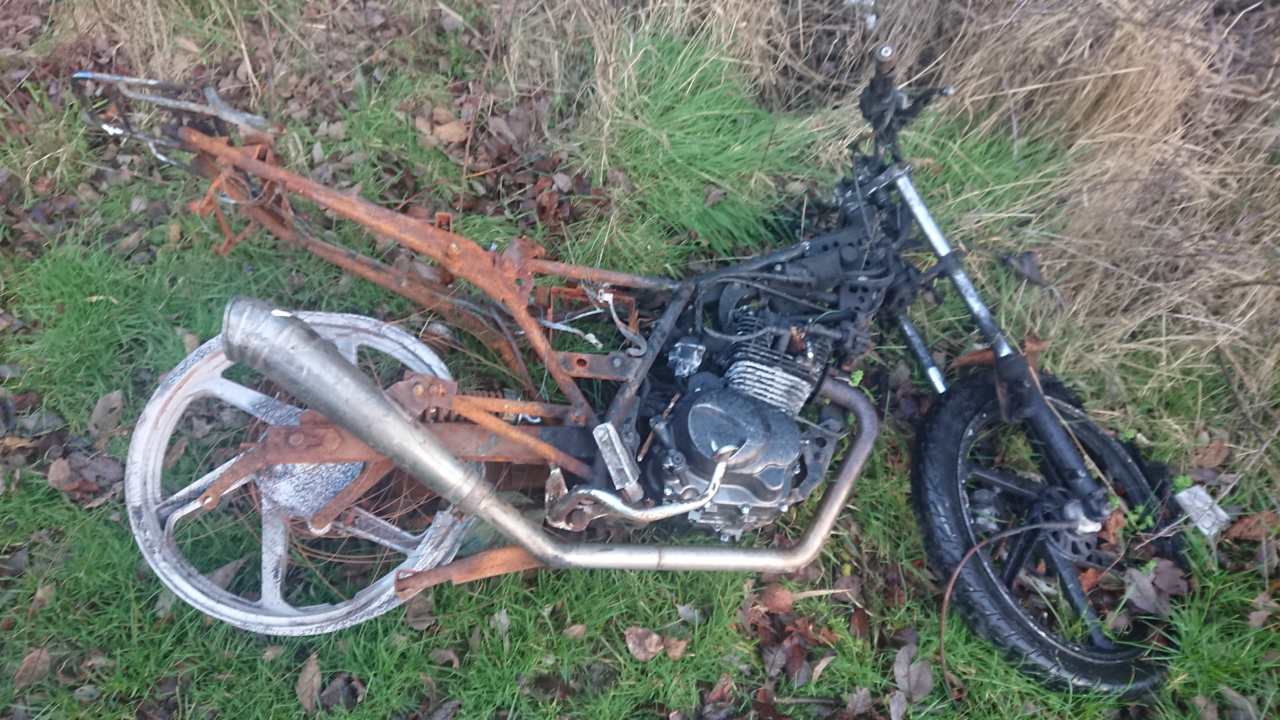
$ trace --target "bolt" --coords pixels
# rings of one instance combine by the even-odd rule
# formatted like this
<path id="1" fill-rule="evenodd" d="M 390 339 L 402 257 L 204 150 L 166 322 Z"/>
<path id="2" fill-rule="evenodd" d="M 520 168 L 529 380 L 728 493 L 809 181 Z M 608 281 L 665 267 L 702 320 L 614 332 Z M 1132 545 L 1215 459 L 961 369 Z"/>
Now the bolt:
<path id="1" fill-rule="evenodd" d="M 617 356 L 610 357 L 610 363 L 612 367 L 617 368 L 621 368 L 623 361 L 621 357 Z"/>
<path id="2" fill-rule="evenodd" d="M 302 447 L 305 443 L 307 438 L 302 432 L 295 432 L 288 435 L 287 442 L 288 445 L 295 448 Z"/>
<path id="3" fill-rule="evenodd" d="M 893 57 L 894 53 L 892 46 L 888 45 L 883 45 L 876 49 L 876 57 L 881 60 L 887 60 Z"/>
<path id="4" fill-rule="evenodd" d="M 446 388 L 442 385 L 434 385 L 432 388 L 432 393 L 440 398 L 446 394 Z"/>
<path id="5" fill-rule="evenodd" d="M 413 395 L 421 397 L 425 395 L 426 391 L 424 386 L 420 384 L 415 384 L 412 389 Z"/>
<path id="6" fill-rule="evenodd" d="M 448 246 L 447 251 L 449 255 L 454 256 L 458 255 L 460 252 L 460 246 L 455 242 L 451 242 Z"/>

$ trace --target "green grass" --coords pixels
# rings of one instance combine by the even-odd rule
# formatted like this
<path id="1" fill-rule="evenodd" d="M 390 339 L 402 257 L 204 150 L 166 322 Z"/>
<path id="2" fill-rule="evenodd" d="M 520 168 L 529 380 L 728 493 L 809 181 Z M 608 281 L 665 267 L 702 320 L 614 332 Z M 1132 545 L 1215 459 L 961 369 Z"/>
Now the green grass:
<path id="1" fill-rule="evenodd" d="M 777 234 L 770 216 L 780 192 L 777 183 L 782 178 L 816 174 L 805 165 L 816 137 L 800 120 L 767 112 L 757 105 L 740 70 L 729 60 L 701 42 L 642 34 L 618 48 L 619 81 L 611 93 L 597 99 L 599 109 L 587 134 L 586 160 L 601 180 L 621 172 L 633 188 L 625 192 L 614 183 L 613 202 L 622 222 L 612 225 L 592 224 L 563 249 L 568 257 L 641 272 L 680 274 L 691 257 L 702 255 L 724 256 L 761 247 Z"/>
<path id="2" fill-rule="evenodd" d="M 406 627 L 401 611 L 328 637 L 279 641 L 238 632 L 178 603 L 168 619 L 155 612 L 161 586 L 146 570 L 116 503 L 89 512 L 72 505 L 31 474 L 0 497 L 0 550 L 29 546 L 33 565 L 17 580 L 0 580 L 0 616 L 15 621 L 0 643 L 0 677 L 9 678 L 29 647 L 48 646 L 57 666 L 102 651 L 115 663 L 94 678 L 102 699 L 81 705 L 70 686 L 50 679 L 19 695 L 0 682 L 0 708 L 21 702 L 51 717 L 130 717 L 164 677 L 181 677 L 181 716 L 290 717 L 300 713 L 292 688 L 305 658 L 316 652 L 324 676 L 348 671 L 368 684 L 366 699 L 350 716 L 380 718 L 415 708 L 429 693 L 462 700 L 465 717 L 647 717 L 660 708 L 690 712 L 723 671 L 733 673 L 742 703 L 765 679 L 755 642 L 734 625 L 747 575 L 548 572 L 435 590 L 437 627 L 422 633 Z M 254 237 L 226 258 L 214 254 L 215 226 L 181 211 L 182 201 L 198 195 L 198 185 L 174 179 L 171 184 L 135 184 L 106 192 L 92 218 L 58 239 L 32 264 L 4 261 L 3 305 L 36 327 L 28 336 L 0 335 L 0 355 L 25 369 L 10 389 L 38 391 L 46 404 L 81 430 L 98 396 L 124 388 L 130 423 L 162 374 L 183 356 L 177 326 L 206 339 L 218 331 L 222 306 L 232 294 L 254 294 L 294 307 L 408 316 L 409 304 L 275 243 Z M 692 257 L 758 248 L 771 237 L 776 177 L 822 174 L 802 164 L 816 138 L 795 120 L 758 109 L 734 68 L 700 44 L 653 38 L 636 46 L 634 82 L 621 86 L 609 127 L 584 130 L 585 159 L 626 174 L 636 192 L 615 195 L 615 214 L 575 223 L 557 249 L 562 257 L 633 271 L 679 273 Z M 1024 206 L 1062 166 L 1053 144 L 1024 142 L 1018 150 L 999 136 L 975 137 L 942 121 L 929 121 L 909 138 L 910 156 L 934 159 L 920 168 L 919 181 L 949 233 L 974 251 L 975 276 L 1015 338 L 1035 326 L 1034 295 L 980 248 L 1018 246 L 1009 231 L 1024 222 L 1053 222 L 1008 212 Z M 887 426 L 854 500 L 822 556 L 829 580 L 846 569 L 865 578 L 872 625 L 883 638 L 910 627 L 919 632 L 922 655 L 936 659 L 939 629 L 937 589 L 930 584 L 906 492 L 910 436 Z M 1259 576 L 1223 571 L 1205 548 L 1193 542 L 1199 587 L 1174 617 L 1181 644 L 1171 657 L 1171 686 L 1154 701 L 1159 717 L 1186 717 L 1189 698 L 1200 693 L 1221 701 L 1219 686 L 1231 686 L 1274 710 L 1280 636 L 1245 625 L 1250 600 L 1263 590 Z M 363 84 L 342 117 L 348 126 L 343 139 L 320 138 L 306 123 L 291 123 L 282 146 L 294 168 L 307 167 L 314 143 L 327 161 L 363 154 L 350 164 L 349 177 L 368 198 L 398 187 L 407 171 L 443 202 L 462 180 L 440 152 L 418 146 L 411 118 L 395 112 L 400 104 L 439 99 L 443 78 L 405 76 Z M 946 644 L 950 669 L 966 684 L 966 698 L 952 705 L 941 683 L 913 713 L 931 717 L 1021 718 L 1035 711 L 1050 717 L 1111 718 L 1120 704 L 1107 698 L 1046 692 L 951 618 Z M 894 650 L 850 635 L 847 607 L 817 598 L 803 601 L 799 610 L 835 631 L 837 658 L 814 686 L 776 688 L 781 697 L 841 698 L 858 686 L 888 697 Z M 105 231 L 126 222 L 136 193 L 168 203 L 183 240 L 170 247 L 164 223 L 145 232 L 156 258 L 148 264 L 131 263 L 102 241 Z M 1188 378 L 1184 393 L 1142 397 L 1135 416 L 1192 417 L 1230 402 L 1223 385 L 1208 376 Z M 685 658 L 638 663 L 627 654 L 622 633 L 631 624 L 690 634 Z M 953 293 L 944 305 L 920 314 L 929 337 L 953 355 L 967 350 L 973 340 Z M 501 244 L 520 231 L 510 218 L 462 216 L 458 228 L 482 244 Z M 1163 460 L 1186 456 L 1162 421 L 1134 427 L 1151 439 Z M 568 700 L 545 699 L 526 689 L 548 674 L 577 687 Z M 1113 406 L 1104 378 L 1072 376 L 1090 400 Z M 85 171 L 77 154 L 50 168 L 67 188 Z M 374 245 L 366 233 L 341 224 L 335 231 L 341 242 L 367 251 Z M 890 602 L 883 589 L 886 567 L 902 576 L 904 602 Z M 38 585 L 55 587 L 52 604 L 28 618 L 27 608 Z M 677 603 L 697 607 L 706 620 L 696 627 L 677 628 Z M 431 650 L 454 649 L 463 661 L 457 671 L 431 662 Z M 901 352 L 888 337 L 871 361 L 893 366 Z M 1120 371 L 1135 386 L 1146 383 L 1145 358 Z M 29 162 L 28 149 L 8 140 L 3 162 Z M 239 554 L 241 548 L 209 542 L 204 560 Z M 489 620 L 504 609 L 511 618 L 505 642 Z M 51 127 L 80 138 L 70 117 L 55 116 Z M 562 636 L 563 628 L 579 622 L 589 629 L 581 641 Z M 796 532 L 809 508 L 796 509 L 786 530 Z M 1070 351 L 1070 337 L 1047 356 L 1051 364 Z M 718 203 L 706 203 L 708 184 L 727 191 Z M 269 643 L 285 647 L 278 660 L 261 659 Z M 803 718 L 811 709 L 797 704 L 784 709 Z"/>

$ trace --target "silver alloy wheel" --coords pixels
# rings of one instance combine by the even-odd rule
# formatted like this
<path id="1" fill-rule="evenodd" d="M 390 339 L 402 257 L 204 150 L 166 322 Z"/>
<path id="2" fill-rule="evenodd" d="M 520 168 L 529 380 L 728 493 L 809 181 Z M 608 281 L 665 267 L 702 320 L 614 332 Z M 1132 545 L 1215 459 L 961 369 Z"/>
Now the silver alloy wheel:
<path id="1" fill-rule="evenodd" d="M 203 344 L 163 378 L 134 427 L 125 476 L 125 500 L 135 540 L 151 568 L 170 591 L 201 612 L 242 629 L 265 634 L 291 636 L 327 633 L 370 619 L 399 605 L 393 583 L 397 571 L 426 569 L 451 561 L 473 519 L 439 511 L 427 529 L 415 535 L 361 508 L 354 508 L 358 522 L 332 524 L 327 535 L 362 538 L 405 556 L 401 564 L 343 602 L 295 607 L 284 598 L 290 546 L 290 518 L 307 518 L 358 476 L 362 463 L 275 466 L 249 479 L 257 485 L 261 520 L 261 586 L 258 599 L 249 599 L 218 587 L 186 558 L 175 538 L 176 525 L 201 513 L 198 495 L 230 465 L 234 458 L 166 497 L 161 482 L 166 451 L 176 426 L 193 401 L 213 397 L 271 425 L 296 425 L 302 410 L 223 377 L 234 364 L 224 354 L 221 334 Z M 391 324 L 361 316 L 325 313 L 296 313 L 354 363 L 360 347 L 382 352 L 412 371 L 449 379 L 448 370 L 436 354 L 408 333 Z"/>

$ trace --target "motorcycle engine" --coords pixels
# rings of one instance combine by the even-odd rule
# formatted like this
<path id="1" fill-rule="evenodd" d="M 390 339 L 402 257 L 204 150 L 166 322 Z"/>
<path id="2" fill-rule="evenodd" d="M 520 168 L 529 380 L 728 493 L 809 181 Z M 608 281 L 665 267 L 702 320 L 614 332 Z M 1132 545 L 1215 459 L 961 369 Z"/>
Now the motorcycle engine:
<path id="1" fill-rule="evenodd" d="M 687 515 L 692 524 L 720 533 L 725 539 L 739 537 L 744 531 L 768 525 L 793 504 L 804 499 L 822 479 L 843 423 L 834 417 L 803 429 L 796 419 L 818 385 L 831 354 L 831 340 L 815 335 L 800 339 L 783 332 L 766 332 L 768 319 L 746 309 L 732 316 L 737 338 L 719 353 L 724 372 L 696 371 L 707 351 L 700 339 L 687 336 L 675 344 L 667 358 L 677 377 L 683 376 L 685 389 L 665 416 L 650 422 L 659 448 L 647 466 L 651 486 L 660 487 L 664 500 L 673 502 L 696 498 L 706 490 L 716 464 L 714 459 L 718 450 L 729 445 L 738 448 L 729 458 L 721 486 L 709 504 Z"/>

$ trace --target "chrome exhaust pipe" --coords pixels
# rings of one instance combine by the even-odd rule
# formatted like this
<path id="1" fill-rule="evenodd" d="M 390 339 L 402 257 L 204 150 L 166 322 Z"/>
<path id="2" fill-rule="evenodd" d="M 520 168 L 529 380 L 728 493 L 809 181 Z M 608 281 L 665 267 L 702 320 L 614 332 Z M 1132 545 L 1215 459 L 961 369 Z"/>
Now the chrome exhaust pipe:
<path id="1" fill-rule="evenodd" d="M 761 572 L 788 572 L 804 566 L 816 558 L 847 500 L 871 450 L 879 428 L 874 408 L 862 393 L 842 381 L 826 379 L 818 391 L 831 402 L 854 413 L 858 429 L 854 442 L 822 499 L 812 523 L 796 544 L 784 549 L 734 547 L 580 543 L 560 540 L 527 518 L 497 494 L 496 488 L 451 454 L 424 425 L 418 423 L 369 378 L 299 318 L 257 299 L 233 298 L 225 308 L 223 330 L 226 357 L 260 372 L 307 405 L 364 442 L 465 513 L 475 515 L 550 567 L 649 570 L 707 570 Z"/>

